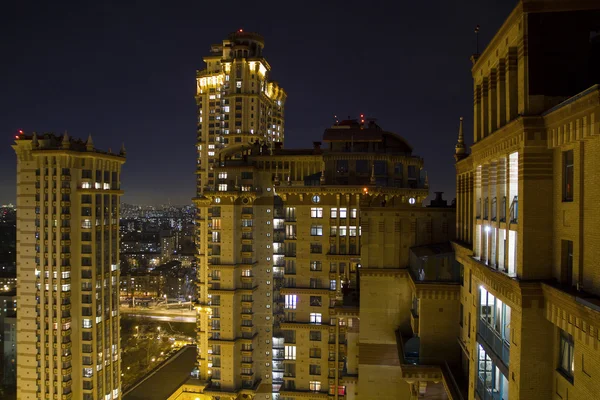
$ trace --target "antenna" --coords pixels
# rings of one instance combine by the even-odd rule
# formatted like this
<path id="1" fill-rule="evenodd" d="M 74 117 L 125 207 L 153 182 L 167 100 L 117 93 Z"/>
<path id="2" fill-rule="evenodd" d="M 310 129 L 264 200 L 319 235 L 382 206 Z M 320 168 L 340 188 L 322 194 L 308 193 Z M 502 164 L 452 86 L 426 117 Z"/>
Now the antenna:
<path id="1" fill-rule="evenodd" d="M 479 54 L 479 37 L 480 25 L 477 25 L 474 31 L 476 35 L 476 53 L 474 54 Z"/>

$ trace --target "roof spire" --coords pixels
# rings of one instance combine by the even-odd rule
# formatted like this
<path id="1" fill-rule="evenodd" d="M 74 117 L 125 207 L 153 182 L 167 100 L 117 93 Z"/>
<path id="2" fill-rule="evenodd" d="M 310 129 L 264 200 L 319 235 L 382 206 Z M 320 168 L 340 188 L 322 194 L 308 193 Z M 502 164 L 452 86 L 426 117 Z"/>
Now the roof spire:
<path id="1" fill-rule="evenodd" d="M 36 149 L 37 148 L 39 147 L 39 143 L 38 140 L 37 135 L 34 131 L 32 138 L 32 148 Z"/>
<path id="2" fill-rule="evenodd" d="M 119 155 L 124 156 L 126 156 L 126 150 L 123 142 L 122 144 Z"/>
<path id="3" fill-rule="evenodd" d="M 455 155 L 454 157 L 457 162 L 461 160 L 467 156 L 466 151 L 466 147 L 464 143 L 463 128 L 463 117 L 460 117 L 459 128 L 458 137 L 457 142 L 455 146 Z"/>
<path id="4" fill-rule="evenodd" d="M 69 149 L 70 145 L 70 142 L 69 137 L 67 131 L 65 131 L 62 142 L 62 148 L 65 149 Z"/>
<path id="5" fill-rule="evenodd" d="M 94 144 L 93 142 L 91 133 L 90 133 L 86 142 L 86 150 L 89 151 L 93 151 L 94 149 Z"/>

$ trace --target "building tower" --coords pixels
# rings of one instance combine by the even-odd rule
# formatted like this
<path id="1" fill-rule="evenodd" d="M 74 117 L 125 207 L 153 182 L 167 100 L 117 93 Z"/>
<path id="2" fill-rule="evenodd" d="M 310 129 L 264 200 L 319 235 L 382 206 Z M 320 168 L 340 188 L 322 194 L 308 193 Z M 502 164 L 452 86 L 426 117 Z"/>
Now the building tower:
<path id="1" fill-rule="evenodd" d="M 263 56 L 264 39 L 259 34 L 240 31 L 232 33 L 220 44 L 211 45 L 211 54 L 203 58 L 206 68 L 197 72 L 197 90 L 196 99 L 198 119 L 197 132 L 197 175 L 197 192 L 201 194 L 204 188 L 227 183 L 223 178 L 218 181 L 212 170 L 213 164 L 221 159 L 220 151 L 233 145 L 243 146 L 258 140 L 265 143 L 270 149 L 274 142 L 284 142 L 284 105 L 287 93 L 276 83 L 269 80 L 271 67 Z"/>
<path id="2" fill-rule="evenodd" d="M 237 243 L 230 250 L 220 246 L 220 224 L 234 226 L 245 210 L 223 207 L 221 215 L 212 213 L 211 200 L 203 196 L 204 191 L 238 191 L 247 177 L 242 175 L 241 180 L 228 179 L 227 172 L 216 173 L 214 168 L 225 159 L 241 160 L 251 146 L 259 146 L 266 152 L 273 147 L 275 142 L 282 142 L 284 137 L 284 121 L 283 116 L 286 93 L 277 83 L 269 81 L 270 66 L 263 56 L 264 40 L 259 34 L 240 31 L 231 34 L 220 44 L 212 45 L 210 54 L 204 58 L 206 69 L 197 72 L 197 90 L 196 101 L 198 109 L 197 142 L 197 232 L 199 301 L 204 306 L 198 317 L 199 370 L 201 379 L 209 379 L 214 372 L 209 367 L 219 363 L 221 359 L 235 361 L 235 365 L 212 386 L 222 384 L 222 388 L 235 388 L 253 386 L 253 377 L 239 375 L 248 368 L 241 369 L 239 353 L 243 348 L 252 347 L 250 338 L 242 343 L 235 338 L 251 337 L 257 326 L 245 326 L 250 320 L 239 321 L 237 317 L 232 319 L 231 315 L 243 306 L 242 299 L 248 296 L 239 291 L 243 285 L 251 298 L 252 282 L 240 281 L 240 277 L 233 279 L 234 274 L 251 267 L 258 260 L 252 250 L 252 240 L 245 239 L 242 252 Z M 211 270 L 210 264 L 230 265 L 231 269 L 221 272 Z M 231 233 L 241 237 L 249 234 L 240 228 Z M 220 311 L 230 322 L 218 319 Z M 221 308 L 211 308 L 207 305 L 218 305 L 222 301 Z"/>
<path id="3" fill-rule="evenodd" d="M 46 134 L 40 136 L 18 134 L 13 148 L 17 156 L 17 205 L 19 212 L 17 223 L 17 313 L 19 317 L 17 323 L 17 387 L 18 399 L 116 399 L 121 397 L 119 310 L 119 237 L 118 232 L 119 218 L 120 172 L 126 156 L 123 148 L 119 154 L 95 150 L 91 135 L 86 142 L 72 139 L 66 134 L 62 137 Z"/>

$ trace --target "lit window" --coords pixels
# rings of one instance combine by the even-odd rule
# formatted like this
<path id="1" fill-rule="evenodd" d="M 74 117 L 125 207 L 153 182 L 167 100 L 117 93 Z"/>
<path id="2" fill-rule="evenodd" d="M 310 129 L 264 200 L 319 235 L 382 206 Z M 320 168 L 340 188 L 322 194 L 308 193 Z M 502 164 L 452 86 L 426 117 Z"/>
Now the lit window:
<path id="1" fill-rule="evenodd" d="M 330 280 L 330 290 L 336 290 L 337 284 L 336 280 Z"/>
<path id="2" fill-rule="evenodd" d="M 314 223 L 311 227 L 311 236 L 322 236 L 323 234 L 323 226 L 321 225 L 314 225 Z"/>
<path id="3" fill-rule="evenodd" d="M 285 295 L 285 308 L 288 309 L 296 309 L 297 307 L 297 295 Z"/>
<path id="4" fill-rule="evenodd" d="M 285 359 L 288 360 L 295 360 L 296 358 L 296 346 L 289 345 L 285 345 Z"/>
<path id="5" fill-rule="evenodd" d="M 81 187 L 84 189 L 90 189 L 91 187 L 91 183 L 89 182 L 82 182 Z"/>
<path id="6" fill-rule="evenodd" d="M 215 147 L 215 145 L 213 144 L 209 144 L 208 147 L 208 149 L 214 149 Z"/>
<path id="7" fill-rule="evenodd" d="M 312 202 L 315 203 L 319 203 L 320 201 L 320 196 L 316 195 L 315 194 L 312 198 Z"/>
<path id="8" fill-rule="evenodd" d="M 321 207 L 312 207 L 311 210 L 311 218 L 322 218 L 323 214 L 323 208 Z"/>
<path id="9" fill-rule="evenodd" d="M 338 210 L 337 208 L 331 208 L 330 211 L 330 218 L 337 218 Z"/>
<path id="10" fill-rule="evenodd" d="M 219 184 L 218 187 L 218 191 L 227 191 L 227 184 Z"/>
<path id="11" fill-rule="evenodd" d="M 350 211 L 350 218 L 357 218 L 357 210 L 356 208 L 352 208 Z"/>
<path id="12" fill-rule="evenodd" d="M 320 261 L 311 261 L 310 264 L 310 270 L 313 271 L 321 271 L 322 269 L 322 262 Z"/>
<path id="13" fill-rule="evenodd" d="M 347 227 L 345 226 L 339 226 L 339 236 L 346 236 L 347 234 Z"/>
<path id="14" fill-rule="evenodd" d="M 337 236 L 337 228 L 339 227 L 335 226 L 330 226 L 330 236 Z"/>
<path id="15" fill-rule="evenodd" d="M 356 226 L 350 226 L 349 229 L 349 236 L 357 236 L 357 231 Z"/>
<path id="16" fill-rule="evenodd" d="M 560 339 L 559 360 L 559 364 L 558 369 L 568 378 L 573 379 L 574 373 L 574 341 L 572 335 L 569 334 L 561 330 Z"/>
<path id="17" fill-rule="evenodd" d="M 236 83 L 236 88 L 241 89 L 242 85 L 242 81 L 240 80 L 239 79 Z"/>
<path id="18" fill-rule="evenodd" d="M 347 218 L 347 208 L 340 208 L 339 211 L 339 217 L 343 219 Z"/>
<path id="19" fill-rule="evenodd" d="M 215 95 L 209 95 L 209 99 L 212 100 L 214 100 L 216 98 Z"/>
<path id="20" fill-rule="evenodd" d="M 228 106 L 224 106 L 223 110 L 225 111 L 223 112 L 228 112 L 230 111 L 230 107 Z"/>
<path id="21" fill-rule="evenodd" d="M 227 179 L 227 172 L 219 172 L 218 177 L 220 179 Z"/>
<path id="22" fill-rule="evenodd" d="M 310 313 L 310 323 L 319 324 L 321 324 L 322 318 L 322 314 L 320 313 Z"/>
<path id="23" fill-rule="evenodd" d="M 83 328 L 91 328 L 92 326 L 92 324 L 91 319 L 83 319 Z"/>
<path id="24" fill-rule="evenodd" d="M 214 200 L 214 202 L 218 204 L 219 203 L 221 202 L 221 199 L 218 197 L 217 196 Z"/>
<path id="25" fill-rule="evenodd" d="M 213 151 L 208 151 L 208 156 L 214 156 L 215 154 L 215 152 Z"/>
<path id="26" fill-rule="evenodd" d="M 320 391 L 321 389 L 321 382 L 319 381 L 310 381 L 310 390 L 313 391 Z"/>

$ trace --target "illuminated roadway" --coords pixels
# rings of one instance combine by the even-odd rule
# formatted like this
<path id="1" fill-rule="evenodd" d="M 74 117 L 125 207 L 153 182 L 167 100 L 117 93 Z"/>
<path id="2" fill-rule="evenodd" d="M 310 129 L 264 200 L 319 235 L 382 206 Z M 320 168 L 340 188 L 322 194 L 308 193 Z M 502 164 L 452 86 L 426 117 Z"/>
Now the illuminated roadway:
<path id="1" fill-rule="evenodd" d="M 196 311 L 187 309 L 173 309 L 141 308 L 120 307 L 120 314 L 123 316 L 140 316 L 162 321 L 177 322 L 196 323 Z"/>
<path id="2" fill-rule="evenodd" d="M 140 383 L 124 394 L 123 400 L 165 400 L 181 386 L 190 376 L 196 362 L 196 346 L 188 346 L 173 357 L 166 361 L 166 363 L 149 375 Z"/>

